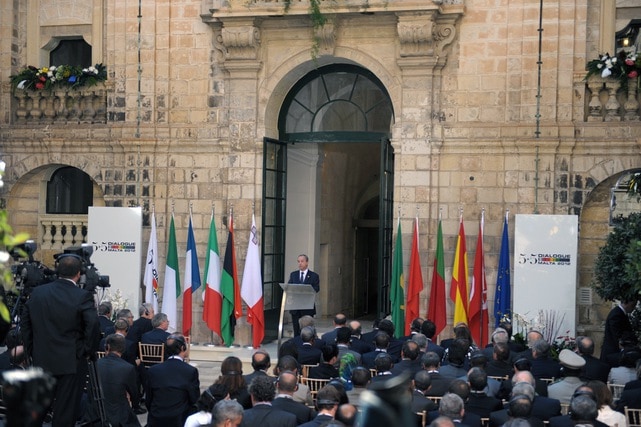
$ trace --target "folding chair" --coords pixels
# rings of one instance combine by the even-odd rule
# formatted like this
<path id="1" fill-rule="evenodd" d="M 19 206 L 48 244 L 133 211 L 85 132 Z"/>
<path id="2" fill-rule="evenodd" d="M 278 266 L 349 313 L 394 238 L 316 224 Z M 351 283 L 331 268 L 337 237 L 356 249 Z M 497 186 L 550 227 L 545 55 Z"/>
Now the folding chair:
<path id="1" fill-rule="evenodd" d="M 164 360 L 164 344 L 147 344 L 139 343 L 139 349 L 140 359 L 143 364 L 148 367 L 154 364 L 162 363 Z"/>
<path id="2" fill-rule="evenodd" d="M 626 407 L 624 409 L 626 417 L 628 421 L 628 427 L 637 427 L 641 426 L 641 409 L 634 409 Z"/>

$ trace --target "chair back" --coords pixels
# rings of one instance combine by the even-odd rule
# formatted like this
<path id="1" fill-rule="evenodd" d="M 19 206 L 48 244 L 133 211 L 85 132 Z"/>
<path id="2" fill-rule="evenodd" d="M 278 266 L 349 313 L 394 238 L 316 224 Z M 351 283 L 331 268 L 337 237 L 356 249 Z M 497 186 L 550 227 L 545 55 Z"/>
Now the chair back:
<path id="1" fill-rule="evenodd" d="M 321 379 L 302 377 L 301 379 L 301 383 L 307 385 L 315 405 L 316 402 L 316 396 L 319 390 L 331 381 L 328 379 Z"/>
<path id="2" fill-rule="evenodd" d="M 607 384 L 611 392 L 613 400 L 613 402 L 617 402 L 620 398 L 622 393 L 625 386 L 625 384 L 619 384 L 609 383 Z"/>
<path id="3" fill-rule="evenodd" d="M 641 409 L 634 409 L 626 407 L 624 409 L 626 417 L 628 421 L 628 427 L 637 427 L 641 426 Z"/>
<path id="4" fill-rule="evenodd" d="M 164 360 L 164 344 L 147 344 L 139 343 L 139 349 L 140 359 L 143 364 L 148 367 L 154 364 L 162 363 Z"/>

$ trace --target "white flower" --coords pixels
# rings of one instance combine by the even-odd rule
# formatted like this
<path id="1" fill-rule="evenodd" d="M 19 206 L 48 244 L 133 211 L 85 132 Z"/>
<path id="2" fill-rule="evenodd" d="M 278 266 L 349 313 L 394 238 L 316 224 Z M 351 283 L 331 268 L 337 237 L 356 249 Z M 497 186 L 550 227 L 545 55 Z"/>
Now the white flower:
<path id="1" fill-rule="evenodd" d="M 598 63 L 600 64 L 597 64 L 597 68 L 599 69 L 603 68 L 604 65 L 602 63 Z"/>
<path id="2" fill-rule="evenodd" d="M 0 160 L 0 173 L 4 172 L 6 168 L 6 164 L 5 162 Z"/>
<path id="3" fill-rule="evenodd" d="M 0 251 L 0 263 L 6 263 L 8 260 L 9 262 L 10 257 L 9 253 L 5 251 Z"/>
<path id="4" fill-rule="evenodd" d="M 17 86 L 18 89 L 24 89 L 25 87 L 26 82 L 27 84 L 27 80 L 22 80 Z"/>
<path id="5" fill-rule="evenodd" d="M 82 72 L 85 73 L 89 72 L 88 71 L 88 69 L 87 68 L 83 68 Z"/>
<path id="6" fill-rule="evenodd" d="M 606 68 L 602 71 L 601 76 L 603 78 L 605 78 L 611 75 L 612 73 L 610 69 L 611 68 Z"/>
<path id="7" fill-rule="evenodd" d="M 612 59 L 607 59 L 605 62 L 605 64 L 608 69 L 613 67 L 613 63 Z"/>

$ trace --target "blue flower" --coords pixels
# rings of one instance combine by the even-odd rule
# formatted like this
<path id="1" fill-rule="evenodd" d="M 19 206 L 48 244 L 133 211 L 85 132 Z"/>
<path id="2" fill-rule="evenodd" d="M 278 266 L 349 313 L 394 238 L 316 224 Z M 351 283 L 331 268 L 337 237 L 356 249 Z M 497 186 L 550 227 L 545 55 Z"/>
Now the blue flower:
<path id="1" fill-rule="evenodd" d="M 68 82 L 71 83 L 75 83 L 77 79 L 78 78 L 74 75 L 73 75 L 69 77 Z"/>

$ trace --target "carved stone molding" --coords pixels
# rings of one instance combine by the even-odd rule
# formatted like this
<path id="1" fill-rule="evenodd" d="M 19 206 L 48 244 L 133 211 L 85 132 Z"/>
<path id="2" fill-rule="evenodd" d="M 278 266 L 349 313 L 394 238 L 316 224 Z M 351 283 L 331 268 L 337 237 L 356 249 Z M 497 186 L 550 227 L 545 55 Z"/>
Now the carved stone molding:
<path id="1" fill-rule="evenodd" d="M 324 26 L 314 29 L 314 35 L 315 39 L 318 43 L 318 52 L 319 56 L 329 56 L 334 54 L 335 45 L 336 39 L 336 25 L 332 22 L 327 22 Z"/>
<path id="2" fill-rule="evenodd" d="M 222 28 L 222 40 L 225 51 L 225 55 L 226 59 L 257 59 L 258 53 L 260 46 L 260 32 L 258 27 L 254 25 L 253 21 L 247 21 L 235 23 L 227 21 Z"/>
<path id="3" fill-rule="evenodd" d="M 400 57 L 426 56 L 432 56 L 434 51 L 433 44 L 433 37 L 434 17 L 435 11 L 428 12 L 418 12 L 406 14 L 397 14 L 398 18 L 397 29 L 401 48 Z"/>

